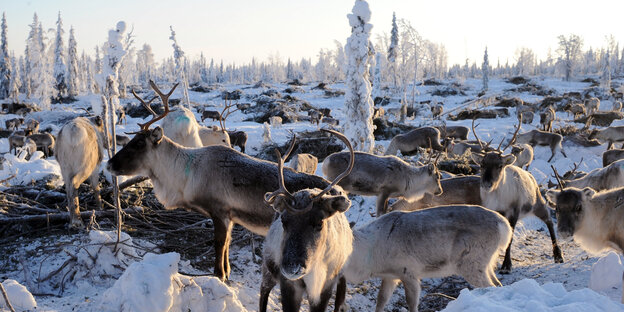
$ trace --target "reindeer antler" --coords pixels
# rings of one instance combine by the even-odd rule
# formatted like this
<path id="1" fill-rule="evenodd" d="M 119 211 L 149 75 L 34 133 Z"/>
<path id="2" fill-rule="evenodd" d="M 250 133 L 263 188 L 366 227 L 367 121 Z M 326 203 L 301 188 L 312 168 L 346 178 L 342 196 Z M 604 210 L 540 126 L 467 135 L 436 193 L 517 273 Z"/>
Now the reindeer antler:
<path id="1" fill-rule="evenodd" d="M 139 124 L 141 131 L 145 131 L 149 130 L 149 126 L 165 117 L 169 112 L 169 104 L 168 102 L 169 98 L 179 84 L 180 83 L 176 83 L 170 91 L 166 94 L 162 93 L 160 90 L 152 80 L 149 81 L 150 85 L 155 92 L 159 95 L 164 106 L 164 113 L 151 119 L 151 120 L 143 124 Z"/>
<path id="2" fill-rule="evenodd" d="M 266 193 L 264 199 L 266 203 L 270 205 L 274 203 L 275 199 L 279 196 L 282 195 L 286 197 L 290 200 L 293 199 L 293 195 L 287 189 L 285 185 L 283 173 L 284 163 L 292 151 L 295 145 L 296 137 L 293 132 L 293 137 L 289 148 L 283 158 L 281 154 L 277 148 L 275 150 L 278 160 L 278 181 L 279 189 L 271 193 Z"/>
<path id="3" fill-rule="evenodd" d="M 520 115 L 518 119 L 518 125 L 513 135 L 511 140 L 509 142 L 501 151 L 503 151 L 509 147 L 510 146 L 514 144 L 517 138 L 517 136 L 521 127 L 522 121 L 522 115 Z"/>
<path id="4" fill-rule="evenodd" d="M 348 138 L 341 133 L 333 130 L 325 129 L 320 129 L 322 131 L 330 133 L 334 135 L 344 142 L 350 151 L 350 157 L 349 164 L 346 170 L 338 176 L 322 191 L 318 194 L 312 198 L 312 201 L 318 201 L 322 196 L 328 192 L 337 184 L 343 179 L 350 174 L 354 166 L 355 154 L 354 150 Z"/>
<path id="5" fill-rule="evenodd" d="M 155 96 L 150 100 L 146 103 L 141 97 L 139 97 L 135 92 L 133 88 L 131 91 L 135 98 L 140 101 L 141 104 L 151 113 L 153 117 L 156 117 L 158 115 L 152 110 L 150 105 L 152 101 L 156 99 L 157 97 Z"/>
<path id="6" fill-rule="evenodd" d="M 219 122 L 220 122 L 222 131 L 226 131 L 225 124 L 225 122 L 227 118 L 232 113 L 238 110 L 239 109 L 238 107 L 235 109 L 230 111 L 229 109 L 235 105 L 236 104 L 231 104 L 231 100 L 229 103 L 230 103 L 229 105 L 226 98 L 225 106 L 222 112 L 221 111 Z M 226 113 L 227 110 L 227 115 Z"/>
<path id="7" fill-rule="evenodd" d="M 471 129 L 472 127 L 473 134 L 478 143 L 481 148 L 482 151 L 485 151 L 485 148 L 481 142 L 481 141 L 478 137 L 476 132 L 475 129 L 478 125 L 476 126 L 474 125 L 475 121 L 475 119 L 473 119 Z"/>
<path id="8" fill-rule="evenodd" d="M 563 184 L 557 171 L 553 165 L 551 165 L 551 169 L 552 169 L 555 175 L 556 181 L 557 179 L 558 186 L 560 190 L 563 190 Z"/>

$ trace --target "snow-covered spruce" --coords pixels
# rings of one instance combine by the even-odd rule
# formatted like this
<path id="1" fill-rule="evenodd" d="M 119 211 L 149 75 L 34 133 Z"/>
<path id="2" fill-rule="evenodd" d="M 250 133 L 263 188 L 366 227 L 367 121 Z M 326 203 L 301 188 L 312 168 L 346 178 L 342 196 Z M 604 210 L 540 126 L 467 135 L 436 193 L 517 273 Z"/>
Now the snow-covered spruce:
<path id="1" fill-rule="evenodd" d="M 346 77 L 347 90 L 345 95 L 346 119 L 344 133 L 350 140 L 357 151 L 370 152 L 374 149 L 374 142 L 372 118 L 373 114 L 373 101 L 371 97 L 371 86 L 369 78 L 369 58 L 371 57 L 369 47 L 370 32 L 373 26 L 369 23 L 371 14 L 367 1 L 362 0 L 356 0 L 352 13 L 347 15 L 352 31 L 351 36 L 347 39 L 347 43 L 345 52 L 348 58 Z"/>

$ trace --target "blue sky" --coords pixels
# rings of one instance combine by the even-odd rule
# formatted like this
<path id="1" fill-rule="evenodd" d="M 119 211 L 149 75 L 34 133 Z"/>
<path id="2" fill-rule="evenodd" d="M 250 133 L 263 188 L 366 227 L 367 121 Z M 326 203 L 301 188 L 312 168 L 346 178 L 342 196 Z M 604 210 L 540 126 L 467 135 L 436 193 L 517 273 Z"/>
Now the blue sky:
<path id="1" fill-rule="evenodd" d="M 0 0 L 0 10 L 7 13 L 9 32 L 9 49 L 20 55 L 23 50 L 33 13 L 37 12 L 46 29 L 55 27 L 58 12 L 61 11 L 67 38 L 70 26 L 74 25 L 79 49 L 93 54 L 95 45 L 105 42 L 107 31 L 120 20 L 126 21 L 130 28 L 134 25 L 135 43 L 138 48 L 146 42 L 151 45 L 158 60 L 173 54 L 169 38 L 169 25 L 176 30 L 179 44 L 189 57 L 196 57 L 201 51 L 209 58 L 222 59 L 226 62 L 249 62 L 253 56 L 261 60 L 267 59 L 269 55 L 278 52 L 282 58 L 316 57 L 320 48 L 334 48 L 334 40 L 345 42 L 350 32 L 346 16 L 353 6 L 354 0 L 284 0 L 270 1 L 252 0 L 194 1 L 128 0 L 90 1 L 84 0 Z M 545 57 L 549 47 L 556 49 L 557 35 L 574 33 L 582 36 L 586 46 L 605 46 L 605 36 L 612 34 L 618 40 L 624 40 L 624 28 L 620 25 L 624 12 L 624 1 L 602 0 L 585 1 L 537 0 L 511 1 L 497 0 L 428 0 L 371 0 L 373 35 L 390 30 L 392 12 L 396 11 L 397 17 L 408 19 L 424 38 L 444 44 L 449 54 L 449 63 L 462 63 L 467 58 L 481 62 L 484 48 L 487 44 L 491 64 L 496 64 L 497 59 L 513 61 L 516 49 L 520 47 L 532 48 L 539 58 Z"/>

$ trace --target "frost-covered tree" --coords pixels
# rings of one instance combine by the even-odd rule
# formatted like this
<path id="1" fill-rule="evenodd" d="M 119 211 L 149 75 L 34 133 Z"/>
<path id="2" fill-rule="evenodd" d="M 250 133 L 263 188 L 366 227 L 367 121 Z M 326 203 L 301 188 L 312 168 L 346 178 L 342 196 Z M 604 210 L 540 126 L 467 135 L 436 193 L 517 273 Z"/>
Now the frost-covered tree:
<path id="1" fill-rule="evenodd" d="M 488 56 L 487 47 L 485 49 L 483 61 L 482 66 L 482 78 L 483 84 L 482 88 L 483 92 L 488 90 L 488 86 L 489 78 L 488 79 L 489 73 L 489 60 Z"/>
<path id="2" fill-rule="evenodd" d="M 530 48 L 523 47 L 516 50 L 516 56 L 517 60 L 515 74 L 518 75 L 533 75 L 535 70 L 536 58 L 535 54 Z"/>
<path id="3" fill-rule="evenodd" d="M 68 44 L 68 49 L 67 64 L 69 65 L 69 69 L 67 72 L 67 92 L 70 97 L 74 97 L 78 96 L 80 89 L 80 77 L 77 47 L 77 45 L 74 34 L 74 29 L 72 26 L 70 29 L 70 34 Z"/>
<path id="4" fill-rule="evenodd" d="M 148 44 L 144 44 L 141 50 L 137 51 L 137 56 L 136 65 L 139 76 L 138 77 L 139 82 L 143 87 L 147 88 L 149 85 L 149 80 L 154 79 L 154 75 L 153 71 L 155 66 L 154 55 L 151 46 Z"/>
<path id="5" fill-rule="evenodd" d="M 188 81 L 186 77 L 185 62 L 185 55 L 183 51 L 177 43 L 176 34 L 172 26 L 170 26 L 171 34 L 169 39 L 173 41 L 172 46 L 174 50 L 174 54 L 175 66 L 176 77 L 179 77 L 182 82 L 183 86 L 183 92 L 185 101 L 189 109 L 191 108 L 190 103 L 188 92 Z"/>
<path id="6" fill-rule="evenodd" d="M 49 63 L 42 24 L 38 19 L 36 13 L 33 18 L 33 22 L 30 26 L 31 28 L 27 42 L 26 54 L 28 59 L 27 62 L 28 69 L 27 76 L 28 90 L 32 90 L 32 95 L 39 100 L 38 105 L 40 108 L 47 109 L 49 105 L 53 90 L 52 89 L 53 81 L 52 74 Z"/>
<path id="7" fill-rule="evenodd" d="M 54 48 L 54 68 L 53 73 L 55 82 L 54 83 L 54 87 L 57 93 L 57 99 L 64 97 L 67 92 L 67 85 L 66 81 L 67 75 L 67 67 L 65 61 L 63 35 L 64 33 L 61 15 L 59 11 L 57 22 L 56 21 L 57 26 L 56 37 Z"/>
<path id="8" fill-rule="evenodd" d="M 21 84 L 19 72 L 19 63 L 15 57 L 16 56 L 12 56 L 11 59 L 11 73 L 13 73 L 11 76 L 9 87 L 9 93 L 8 95 L 10 100 L 15 103 L 20 101 L 19 100 L 19 88 Z"/>
<path id="9" fill-rule="evenodd" d="M 286 78 L 290 81 L 292 81 L 295 77 L 294 78 L 293 66 L 290 58 L 288 58 L 287 65 L 286 74 Z"/>
<path id="10" fill-rule="evenodd" d="M 335 67 L 333 75 L 334 76 L 333 81 L 340 81 L 344 79 L 344 73 L 346 65 L 346 58 L 343 44 L 337 40 L 334 41 L 336 48 L 333 54 Z"/>
<path id="11" fill-rule="evenodd" d="M 392 72 L 392 82 L 395 89 L 397 85 L 396 68 L 396 60 L 398 52 L 399 36 L 398 26 L 397 25 L 395 12 L 393 12 L 392 26 L 391 33 L 390 44 L 388 48 L 387 56 Z"/>
<path id="12" fill-rule="evenodd" d="M 558 36 L 559 44 L 557 51 L 559 55 L 559 59 L 561 63 L 564 68 L 565 76 L 565 80 L 569 81 L 572 75 L 581 55 L 581 50 L 583 45 L 583 41 L 581 37 L 574 34 L 570 34 L 567 38 L 563 35 Z"/>
<path id="13" fill-rule="evenodd" d="M 375 98 L 380 97 L 382 96 L 381 91 L 381 64 L 382 54 L 378 51 L 375 56 L 375 68 L 374 73 L 373 86 L 372 97 Z"/>
<path id="14" fill-rule="evenodd" d="M 604 55 L 603 57 L 601 75 L 601 84 L 604 89 L 608 91 L 610 91 L 611 87 L 611 67 L 610 52 L 611 51 L 607 50 Z"/>
<path id="15" fill-rule="evenodd" d="M 373 108 L 373 101 L 371 97 L 371 87 L 369 77 L 369 43 L 372 26 L 369 22 L 371 15 L 368 3 L 363 0 L 356 0 L 351 13 L 347 15 L 352 31 L 352 35 L 347 39 L 346 52 L 348 60 L 346 75 L 346 82 L 347 88 L 345 98 L 346 113 L 345 134 L 350 140 L 355 150 L 367 152 L 372 152 L 374 145 L 373 126 L 372 122 Z"/>
<path id="16" fill-rule="evenodd" d="M 7 27 L 6 14 L 7 13 L 3 12 L 2 19 L 0 26 L 0 99 L 8 98 L 10 91 L 10 82 L 12 78 L 13 80 L 12 74 L 11 67 L 7 41 L 8 41 L 7 34 Z"/>

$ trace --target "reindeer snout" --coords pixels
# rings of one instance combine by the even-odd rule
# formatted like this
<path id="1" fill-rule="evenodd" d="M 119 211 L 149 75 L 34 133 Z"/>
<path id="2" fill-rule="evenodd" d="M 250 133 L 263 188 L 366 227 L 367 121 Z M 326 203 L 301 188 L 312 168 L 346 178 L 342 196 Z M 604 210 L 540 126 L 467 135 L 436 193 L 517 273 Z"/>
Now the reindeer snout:
<path id="1" fill-rule="evenodd" d="M 305 275 L 305 268 L 299 264 L 291 263 L 287 264 L 282 264 L 281 268 L 281 272 L 284 277 L 290 280 L 297 280 L 301 278 Z"/>

